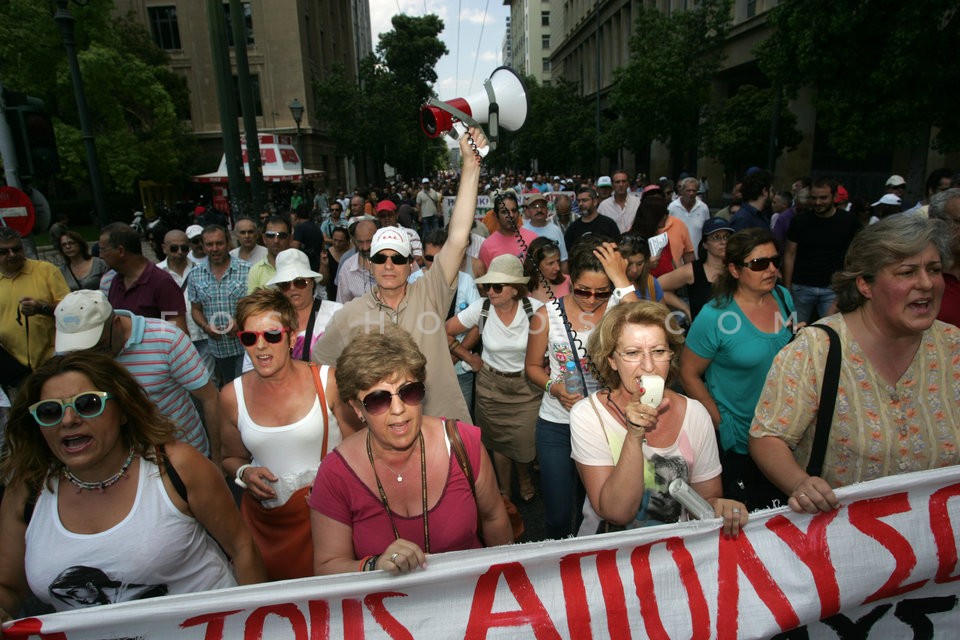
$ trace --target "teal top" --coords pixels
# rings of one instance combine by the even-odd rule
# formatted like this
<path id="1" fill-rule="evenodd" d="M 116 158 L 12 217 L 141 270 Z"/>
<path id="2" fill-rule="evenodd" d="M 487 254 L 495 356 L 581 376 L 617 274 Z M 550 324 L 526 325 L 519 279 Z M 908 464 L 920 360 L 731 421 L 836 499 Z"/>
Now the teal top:
<path id="1" fill-rule="evenodd" d="M 721 418 L 719 429 L 720 445 L 723 450 L 747 455 L 749 428 L 770 367 L 776 355 L 792 339 L 793 333 L 784 320 L 776 333 L 763 333 L 752 323 L 732 298 L 720 305 L 714 300 L 704 306 L 693 322 L 686 339 L 686 345 L 699 356 L 711 361 L 705 372 L 706 386 L 718 408 Z M 783 320 L 787 319 L 794 307 L 790 292 L 778 284 L 777 288 L 782 295 L 775 295 Z"/>

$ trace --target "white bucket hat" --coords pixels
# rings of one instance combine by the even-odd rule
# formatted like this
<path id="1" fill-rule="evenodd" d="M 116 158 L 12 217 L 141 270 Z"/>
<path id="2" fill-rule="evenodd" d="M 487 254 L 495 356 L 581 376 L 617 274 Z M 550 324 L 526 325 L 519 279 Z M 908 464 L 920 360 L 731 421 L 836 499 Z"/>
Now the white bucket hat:
<path id="1" fill-rule="evenodd" d="M 289 248 L 278 253 L 276 259 L 276 274 L 266 282 L 266 286 L 273 286 L 283 282 L 289 282 L 297 278 L 305 278 L 314 279 L 316 283 L 322 281 L 322 275 L 310 269 L 309 259 L 306 254 L 298 249 Z"/>
<path id="2" fill-rule="evenodd" d="M 518 257 L 510 254 L 504 254 L 494 258 L 490 263 L 487 273 L 474 281 L 478 284 L 526 284 L 531 279 L 523 274 L 523 265 Z"/>

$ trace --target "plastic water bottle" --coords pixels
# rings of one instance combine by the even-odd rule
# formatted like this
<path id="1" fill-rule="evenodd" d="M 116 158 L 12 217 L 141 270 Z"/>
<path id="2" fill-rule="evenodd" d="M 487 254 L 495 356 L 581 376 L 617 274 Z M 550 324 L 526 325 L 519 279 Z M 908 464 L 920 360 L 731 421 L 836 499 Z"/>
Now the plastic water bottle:
<path id="1" fill-rule="evenodd" d="M 563 375 L 565 391 L 569 395 L 584 395 L 584 389 L 581 377 L 576 365 L 573 361 L 568 361 Z"/>

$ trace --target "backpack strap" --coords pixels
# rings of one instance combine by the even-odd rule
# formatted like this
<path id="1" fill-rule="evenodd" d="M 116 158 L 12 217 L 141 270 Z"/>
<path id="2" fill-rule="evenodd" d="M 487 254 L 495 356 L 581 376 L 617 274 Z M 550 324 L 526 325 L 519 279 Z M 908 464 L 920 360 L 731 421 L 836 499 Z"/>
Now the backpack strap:
<path id="1" fill-rule="evenodd" d="M 317 315 L 322 304 L 322 300 L 315 300 L 308 321 L 304 337 L 303 347 L 300 359 L 303 361 L 310 362 L 311 356 L 311 346 Z"/>
<path id="2" fill-rule="evenodd" d="M 825 455 L 837 398 L 841 363 L 841 348 L 839 335 L 832 328 L 821 324 L 807 325 L 818 328 L 826 332 L 829 338 L 829 346 L 823 380 L 820 393 L 820 401 L 817 414 L 814 439 L 810 458 L 806 470 L 810 476 L 820 476 Z"/>
<path id="3" fill-rule="evenodd" d="M 482 304 L 480 313 L 480 317 L 478 323 L 478 328 L 481 335 L 482 335 L 485 323 L 488 317 L 491 304 L 489 298 L 485 298 Z"/>
<path id="4" fill-rule="evenodd" d="M 528 320 L 528 322 L 532 321 L 534 313 L 533 309 L 528 297 L 524 296 L 521 300 L 523 306 L 524 312 Z"/>

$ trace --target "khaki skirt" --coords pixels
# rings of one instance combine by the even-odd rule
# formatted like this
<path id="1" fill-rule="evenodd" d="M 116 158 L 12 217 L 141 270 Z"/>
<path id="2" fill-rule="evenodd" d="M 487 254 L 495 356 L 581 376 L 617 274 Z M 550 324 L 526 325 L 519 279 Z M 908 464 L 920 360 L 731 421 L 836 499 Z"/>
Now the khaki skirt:
<path id="1" fill-rule="evenodd" d="M 517 462 L 525 463 L 533 461 L 536 455 L 535 436 L 535 427 L 540 407 L 543 390 L 531 384 L 524 373 L 502 373 L 485 364 L 477 374 L 475 384 L 475 416 L 481 431 L 484 446 Z"/>

